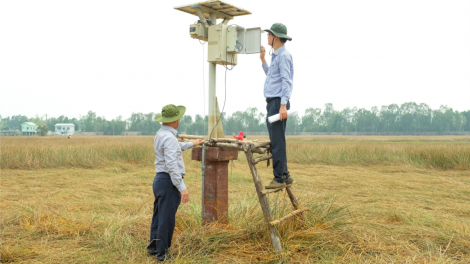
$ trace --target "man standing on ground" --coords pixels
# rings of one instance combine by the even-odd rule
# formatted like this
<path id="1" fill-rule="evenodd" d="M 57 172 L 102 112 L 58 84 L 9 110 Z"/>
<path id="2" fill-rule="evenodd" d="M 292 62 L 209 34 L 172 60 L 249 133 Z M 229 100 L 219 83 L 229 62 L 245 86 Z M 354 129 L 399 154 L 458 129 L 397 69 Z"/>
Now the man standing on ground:
<path id="1" fill-rule="evenodd" d="M 270 29 L 263 30 L 268 32 L 268 43 L 274 50 L 272 57 L 271 64 L 268 68 L 265 58 L 265 48 L 261 47 L 260 57 L 262 62 L 262 66 L 267 77 L 264 86 L 264 94 L 267 104 L 267 117 L 280 113 L 280 121 L 269 123 L 266 117 L 267 126 L 272 148 L 274 178 L 270 185 L 264 188 L 271 189 L 282 187 L 288 184 L 292 184 L 293 180 L 290 176 L 287 166 L 286 145 L 285 133 L 287 118 L 287 112 L 290 108 L 290 104 L 289 100 L 292 93 L 293 85 L 293 76 L 294 72 L 292 55 L 287 50 L 284 45 L 288 41 L 293 40 L 287 34 L 287 30 L 286 26 L 280 23 L 274 23 Z"/>
<path id="2" fill-rule="evenodd" d="M 162 122 L 162 127 L 156 134 L 154 141 L 156 174 L 153 183 L 153 192 L 155 197 L 153 214 L 150 232 L 150 243 L 147 248 L 150 255 L 156 255 L 159 261 L 167 260 L 171 258 L 169 251 L 175 225 L 175 216 L 180 203 L 186 203 L 189 199 L 189 193 L 184 183 L 185 167 L 181 152 L 194 146 L 201 145 L 204 141 L 200 139 L 190 142 L 178 142 L 177 135 L 177 129 L 180 123 L 180 118 L 184 115 L 186 108 L 183 106 L 176 106 L 171 104 L 163 107 L 162 113 L 156 115 L 155 121 Z"/>

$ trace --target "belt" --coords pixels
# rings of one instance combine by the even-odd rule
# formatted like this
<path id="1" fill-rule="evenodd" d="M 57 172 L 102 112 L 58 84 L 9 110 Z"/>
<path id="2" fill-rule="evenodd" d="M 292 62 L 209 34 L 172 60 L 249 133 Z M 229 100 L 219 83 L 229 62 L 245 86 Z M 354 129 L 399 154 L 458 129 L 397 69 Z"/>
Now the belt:
<path id="1" fill-rule="evenodd" d="M 171 177 L 169 173 L 165 172 L 157 172 L 156 175 L 157 173 L 156 177 L 159 173 L 160 175 L 159 179 L 160 178 L 166 178 L 171 179 Z M 182 175 L 182 179 L 184 179 L 184 175 Z"/>
<path id="2" fill-rule="evenodd" d="M 268 103 L 273 100 L 281 97 L 273 97 L 271 98 L 266 98 L 266 103 Z"/>

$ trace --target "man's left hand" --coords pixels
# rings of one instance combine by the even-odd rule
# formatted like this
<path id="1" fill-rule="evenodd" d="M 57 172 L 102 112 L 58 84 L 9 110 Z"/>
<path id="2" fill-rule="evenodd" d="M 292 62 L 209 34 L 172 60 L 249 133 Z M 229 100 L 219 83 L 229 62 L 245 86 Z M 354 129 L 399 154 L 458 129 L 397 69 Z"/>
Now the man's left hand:
<path id="1" fill-rule="evenodd" d="M 192 142 L 193 144 L 193 146 L 197 146 L 203 144 L 205 141 L 201 139 L 197 139 Z"/>
<path id="2" fill-rule="evenodd" d="M 281 104 L 280 111 L 279 109 L 280 119 L 281 121 L 285 119 L 287 119 L 288 116 L 287 113 L 286 105 Z"/>

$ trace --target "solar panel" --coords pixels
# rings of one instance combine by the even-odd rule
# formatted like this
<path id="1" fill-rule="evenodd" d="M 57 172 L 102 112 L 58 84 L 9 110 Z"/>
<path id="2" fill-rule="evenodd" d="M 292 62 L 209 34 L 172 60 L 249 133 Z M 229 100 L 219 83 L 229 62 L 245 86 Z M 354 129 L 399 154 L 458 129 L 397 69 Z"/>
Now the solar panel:
<path id="1" fill-rule="evenodd" d="M 215 13 L 218 19 L 232 19 L 236 16 L 248 15 L 253 14 L 247 10 L 235 6 L 231 4 L 224 1 L 216 0 L 210 0 L 208 1 L 195 3 L 193 4 L 179 6 L 175 7 L 175 9 L 197 16 L 198 16 L 195 9 L 193 9 L 197 7 L 201 9 L 205 17 L 209 20 L 209 13 Z"/>

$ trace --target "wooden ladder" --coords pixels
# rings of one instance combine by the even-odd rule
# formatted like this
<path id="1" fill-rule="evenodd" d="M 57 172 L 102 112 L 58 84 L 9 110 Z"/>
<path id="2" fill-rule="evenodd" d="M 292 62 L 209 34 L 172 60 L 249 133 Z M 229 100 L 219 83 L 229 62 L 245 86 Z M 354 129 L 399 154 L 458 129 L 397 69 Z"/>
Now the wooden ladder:
<path id="1" fill-rule="evenodd" d="M 297 200 L 291 189 L 292 184 L 275 189 L 266 190 L 262 184 L 256 166 L 257 163 L 271 159 L 273 154 L 269 154 L 269 149 L 271 149 L 271 141 L 261 142 L 257 139 L 253 140 L 244 140 L 240 141 L 232 138 L 212 138 L 205 142 L 205 145 L 209 147 L 216 147 L 224 149 L 229 149 L 241 151 L 244 151 L 253 179 L 265 220 L 265 223 L 269 229 L 272 246 L 278 255 L 282 250 L 280 239 L 275 226 L 297 215 L 300 217 L 302 213 L 310 209 L 305 208 L 300 208 Z M 280 191 L 285 188 L 294 208 L 294 211 L 278 219 L 273 219 L 272 212 L 269 205 L 268 194 Z M 184 141 L 202 137 L 199 136 L 179 135 L 179 139 Z M 266 155 L 254 159 L 253 153 L 266 154 Z"/>
<path id="2" fill-rule="evenodd" d="M 267 155 L 254 159 L 251 147 L 243 147 L 245 154 L 253 179 L 265 220 L 265 222 L 268 228 L 270 233 L 270 237 L 271 241 L 274 251 L 278 254 L 282 251 L 282 248 L 278 233 L 275 226 L 287 220 L 288 219 L 297 215 L 301 216 L 302 213 L 310 209 L 304 208 L 300 208 L 297 200 L 291 188 L 292 184 L 287 185 L 276 189 L 270 189 L 266 190 L 262 184 L 259 174 L 256 167 L 256 164 L 262 161 L 272 159 L 272 154 L 267 153 Z M 280 191 L 285 188 L 289 197 L 294 208 L 294 211 L 278 219 L 274 220 L 269 204 L 268 198 L 268 194 Z"/>

